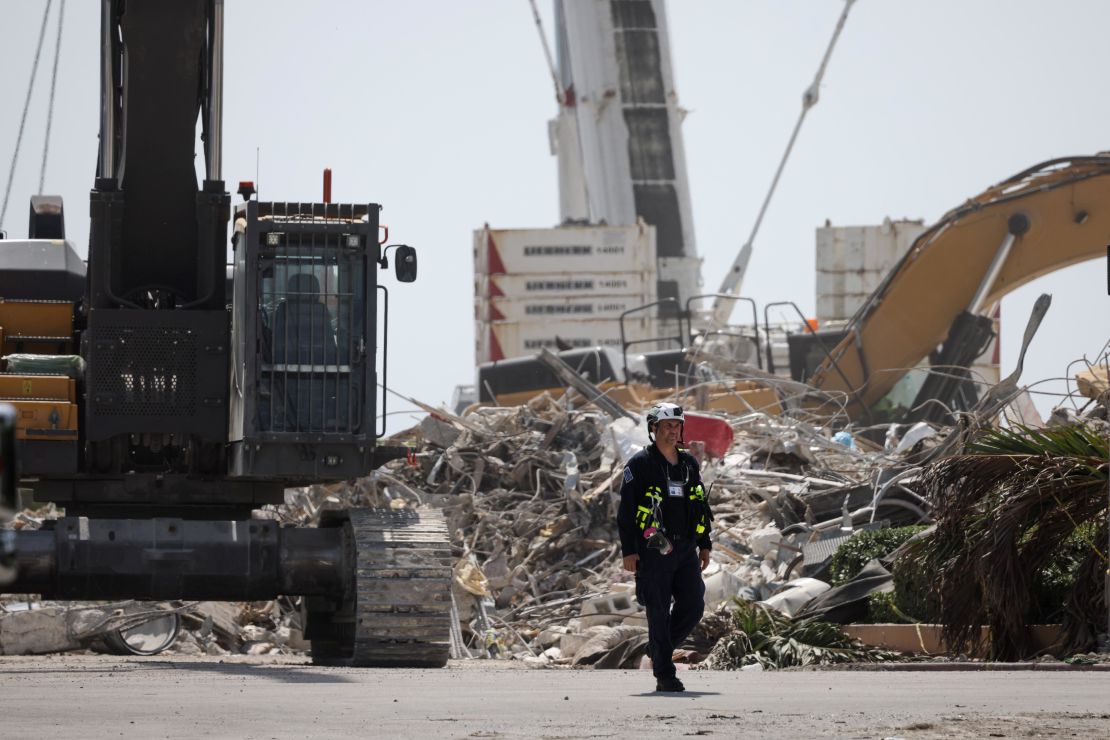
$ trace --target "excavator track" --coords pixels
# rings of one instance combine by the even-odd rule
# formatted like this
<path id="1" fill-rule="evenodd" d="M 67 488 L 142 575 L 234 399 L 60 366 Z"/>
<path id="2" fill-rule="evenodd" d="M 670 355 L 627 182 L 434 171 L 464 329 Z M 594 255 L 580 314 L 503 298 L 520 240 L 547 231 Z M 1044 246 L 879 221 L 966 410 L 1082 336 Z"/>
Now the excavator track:
<path id="1" fill-rule="evenodd" d="M 330 618 L 334 620 L 333 639 L 313 640 L 313 661 L 318 664 L 366 667 L 443 667 L 449 656 L 451 553 L 445 521 L 441 512 L 427 508 L 394 510 L 376 509 L 353 509 L 339 513 L 331 524 L 343 526 L 346 531 L 350 562 L 354 563 L 351 588 L 339 610 Z"/>

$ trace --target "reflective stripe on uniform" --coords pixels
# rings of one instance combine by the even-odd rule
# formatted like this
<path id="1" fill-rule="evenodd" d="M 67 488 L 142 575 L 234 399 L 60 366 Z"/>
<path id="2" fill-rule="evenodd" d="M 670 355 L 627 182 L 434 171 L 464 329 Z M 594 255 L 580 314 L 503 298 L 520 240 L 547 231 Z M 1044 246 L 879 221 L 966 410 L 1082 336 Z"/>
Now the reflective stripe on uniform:
<path id="1" fill-rule="evenodd" d="M 637 507 L 636 521 L 641 531 L 646 530 L 650 521 L 650 525 L 657 528 L 661 527 L 660 523 L 654 516 L 654 512 L 663 501 L 662 489 L 657 486 L 648 486 L 644 492 L 644 503 Z"/>
<path id="2" fill-rule="evenodd" d="M 645 530 L 649 525 L 660 529 L 660 522 L 655 518 L 654 513 L 663 502 L 663 492 L 661 487 L 655 486 L 648 486 L 645 490 L 642 499 L 643 503 L 637 506 L 636 521 L 641 531 Z M 698 483 L 690 487 L 688 497 L 692 504 L 704 504 L 697 507 L 695 534 L 699 536 L 704 534 L 708 530 L 709 522 L 707 512 L 705 491 L 702 485 Z"/>
<path id="3" fill-rule="evenodd" d="M 690 488 L 689 499 L 692 503 L 706 503 L 706 498 L 703 486 L 699 483 Z M 695 531 L 696 535 L 701 535 L 705 533 L 709 524 L 705 506 L 701 506 Z"/>

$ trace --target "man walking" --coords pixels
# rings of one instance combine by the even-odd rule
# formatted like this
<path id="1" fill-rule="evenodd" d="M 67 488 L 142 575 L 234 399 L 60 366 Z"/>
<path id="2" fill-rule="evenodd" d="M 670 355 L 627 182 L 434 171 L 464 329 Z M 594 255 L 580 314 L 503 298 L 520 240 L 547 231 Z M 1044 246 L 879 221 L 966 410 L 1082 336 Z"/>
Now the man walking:
<path id="1" fill-rule="evenodd" d="M 700 468 L 695 458 L 680 448 L 684 419 L 682 408 L 672 403 L 658 403 L 647 414 L 648 434 L 653 443 L 632 457 L 625 468 L 617 519 L 625 570 L 635 573 L 637 601 L 646 608 L 648 627 L 648 654 L 652 661 L 657 691 L 680 692 L 685 688 L 677 677 L 672 657 L 673 649 L 691 633 L 703 614 L 705 588 L 700 574 L 709 564 L 711 546 L 709 531 L 712 515 L 700 477 Z"/>

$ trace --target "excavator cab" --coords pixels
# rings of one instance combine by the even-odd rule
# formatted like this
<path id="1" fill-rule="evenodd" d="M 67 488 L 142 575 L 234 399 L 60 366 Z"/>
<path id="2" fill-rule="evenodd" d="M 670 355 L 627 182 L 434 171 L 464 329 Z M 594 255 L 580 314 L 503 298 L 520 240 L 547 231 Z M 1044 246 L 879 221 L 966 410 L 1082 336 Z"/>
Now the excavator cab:
<path id="1" fill-rule="evenodd" d="M 336 480 L 360 476 L 372 468 L 377 379 L 373 349 L 376 345 L 376 270 L 379 257 L 377 205 L 265 203 L 250 200 L 238 207 L 236 215 L 232 341 L 234 353 L 230 423 L 231 475 L 263 479 Z"/>

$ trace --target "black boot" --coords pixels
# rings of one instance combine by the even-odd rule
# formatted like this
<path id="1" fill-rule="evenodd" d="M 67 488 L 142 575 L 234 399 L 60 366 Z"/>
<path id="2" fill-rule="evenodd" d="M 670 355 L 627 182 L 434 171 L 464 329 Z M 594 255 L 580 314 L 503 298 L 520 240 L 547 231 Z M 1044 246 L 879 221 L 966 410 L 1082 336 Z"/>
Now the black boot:
<path id="1" fill-rule="evenodd" d="M 685 688 L 681 681 L 676 677 L 672 677 L 670 678 L 663 678 L 657 679 L 656 691 L 663 692 L 683 692 Z"/>

